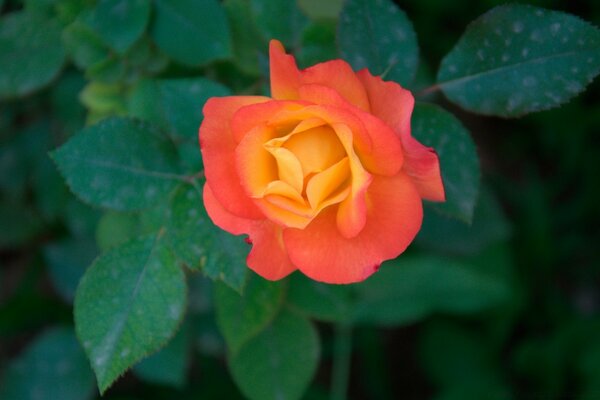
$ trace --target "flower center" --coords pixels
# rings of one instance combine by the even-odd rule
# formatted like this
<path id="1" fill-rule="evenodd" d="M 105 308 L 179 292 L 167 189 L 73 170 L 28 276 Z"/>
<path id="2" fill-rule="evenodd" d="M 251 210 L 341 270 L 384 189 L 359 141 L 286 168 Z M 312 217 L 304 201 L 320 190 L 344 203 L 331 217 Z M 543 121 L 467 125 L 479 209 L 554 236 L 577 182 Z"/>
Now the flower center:
<path id="1" fill-rule="evenodd" d="M 317 118 L 298 123 L 290 132 L 263 142 L 263 147 L 272 157 L 275 162 L 277 178 L 267 184 L 262 197 L 266 202 L 300 218 L 284 219 L 286 225 L 296 227 L 305 227 L 321 210 L 330 205 L 338 203 L 348 196 L 350 190 L 351 172 L 349 160 L 346 151 L 334 129 Z"/>

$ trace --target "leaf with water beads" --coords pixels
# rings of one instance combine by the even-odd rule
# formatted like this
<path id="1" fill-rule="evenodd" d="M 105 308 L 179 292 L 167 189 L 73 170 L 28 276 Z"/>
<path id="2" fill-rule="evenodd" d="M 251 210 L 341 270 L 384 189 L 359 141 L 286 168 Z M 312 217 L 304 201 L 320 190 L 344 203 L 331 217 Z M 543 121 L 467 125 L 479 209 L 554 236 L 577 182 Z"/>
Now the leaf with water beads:
<path id="1" fill-rule="evenodd" d="M 483 15 L 471 24 L 457 44 L 443 60 L 437 77 L 438 85 L 449 99 L 466 109 L 481 114 L 514 117 L 559 106 L 581 92 L 600 73 L 600 29 L 572 15 L 524 5 L 513 4 L 497 7 Z"/>

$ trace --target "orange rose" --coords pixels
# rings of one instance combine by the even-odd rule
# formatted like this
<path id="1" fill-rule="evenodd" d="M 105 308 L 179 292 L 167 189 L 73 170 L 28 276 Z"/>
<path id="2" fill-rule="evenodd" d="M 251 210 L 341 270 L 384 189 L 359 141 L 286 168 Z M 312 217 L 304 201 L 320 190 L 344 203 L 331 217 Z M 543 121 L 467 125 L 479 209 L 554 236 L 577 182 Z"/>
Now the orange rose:
<path id="1" fill-rule="evenodd" d="M 335 60 L 319 64 L 301 71 L 292 56 L 286 54 L 280 42 L 273 40 L 270 44 L 271 97 L 235 96 L 209 99 L 203 109 L 204 117 L 199 134 L 205 170 L 204 202 L 209 215 L 215 224 L 234 235 L 247 234 L 253 246 L 247 260 L 248 266 L 260 275 L 271 280 L 281 279 L 297 269 L 314 280 L 331 283 L 348 283 L 362 281 L 378 269 L 381 262 L 398 256 L 413 240 L 422 223 L 422 199 L 443 201 L 445 196 L 436 153 L 415 140 L 410 134 L 410 118 L 414 104 L 412 94 L 398 85 L 373 76 L 365 69 L 355 73 L 345 61 Z"/>

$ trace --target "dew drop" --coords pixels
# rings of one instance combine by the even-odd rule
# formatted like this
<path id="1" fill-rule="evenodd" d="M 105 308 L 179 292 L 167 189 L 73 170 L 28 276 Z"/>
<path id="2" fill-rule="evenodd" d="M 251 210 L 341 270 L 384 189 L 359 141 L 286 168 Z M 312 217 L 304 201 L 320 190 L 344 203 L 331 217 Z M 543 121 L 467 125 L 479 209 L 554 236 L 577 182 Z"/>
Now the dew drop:
<path id="1" fill-rule="evenodd" d="M 94 362 L 96 366 L 100 367 L 101 366 L 105 364 L 106 360 L 106 356 L 100 356 L 96 358 Z"/>
<path id="2" fill-rule="evenodd" d="M 537 84 L 537 80 L 535 77 L 531 76 L 528 76 L 524 78 L 522 82 L 525 87 L 532 87 L 536 85 Z"/>
<path id="3" fill-rule="evenodd" d="M 515 21 L 513 24 L 512 29 L 514 33 L 518 33 L 517 34 L 522 32 L 524 27 L 523 23 L 520 21 Z"/>
<path id="4" fill-rule="evenodd" d="M 507 107 L 507 111 L 511 112 L 512 111 L 516 109 L 521 103 L 522 101 L 522 97 L 520 96 L 514 95 L 516 96 L 511 96 L 508 100 Z"/>
<path id="5" fill-rule="evenodd" d="M 555 102 L 555 103 L 559 103 L 561 100 L 561 98 L 554 93 L 552 92 L 545 92 L 545 96 L 549 98 Z"/>
<path id="6" fill-rule="evenodd" d="M 573 93 L 577 93 L 581 91 L 581 86 L 578 82 L 572 81 L 571 81 L 567 83 L 566 88 L 567 91 Z"/>
<path id="7" fill-rule="evenodd" d="M 154 186 L 150 186 L 146 189 L 145 196 L 146 194 L 146 198 L 151 199 L 155 197 L 157 192 L 157 190 Z"/>
<path id="8" fill-rule="evenodd" d="M 483 50 L 479 49 L 477 52 L 477 57 L 481 60 L 483 61 L 485 58 L 485 56 Z"/>
<path id="9" fill-rule="evenodd" d="M 176 304 L 171 304 L 169 307 L 169 314 L 170 318 L 175 320 L 179 318 L 179 311 L 180 309 L 178 305 Z"/>

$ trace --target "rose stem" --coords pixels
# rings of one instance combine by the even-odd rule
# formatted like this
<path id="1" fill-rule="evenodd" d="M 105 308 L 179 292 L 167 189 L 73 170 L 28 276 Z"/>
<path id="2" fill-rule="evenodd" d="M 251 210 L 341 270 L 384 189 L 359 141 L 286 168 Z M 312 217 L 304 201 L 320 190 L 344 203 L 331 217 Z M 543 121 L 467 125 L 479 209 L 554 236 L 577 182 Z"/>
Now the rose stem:
<path id="1" fill-rule="evenodd" d="M 350 365 L 352 349 L 352 329 L 350 323 L 341 322 L 335 326 L 334 341 L 332 374 L 331 391 L 331 400 L 346 400 L 350 370 Z"/>

